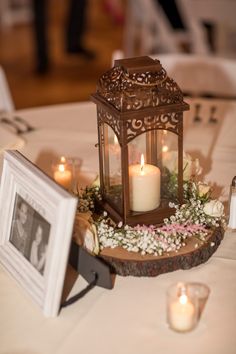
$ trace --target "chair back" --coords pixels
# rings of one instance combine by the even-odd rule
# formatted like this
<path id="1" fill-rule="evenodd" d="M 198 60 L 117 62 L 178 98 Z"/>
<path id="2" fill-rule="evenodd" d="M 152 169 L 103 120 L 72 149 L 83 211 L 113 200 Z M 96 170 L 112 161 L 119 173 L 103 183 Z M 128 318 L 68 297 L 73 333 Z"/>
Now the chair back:
<path id="1" fill-rule="evenodd" d="M 157 1 L 151 0 L 127 0 L 127 13 L 126 17 L 127 19 L 124 32 L 125 41 L 124 48 L 125 56 L 128 57 L 139 55 L 146 55 L 155 52 L 155 49 L 159 51 L 170 53 L 178 53 L 182 51 L 181 48 L 180 43 L 185 35 L 184 31 L 175 31 L 172 27 L 164 11 Z"/>
<path id="2" fill-rule="evenodd" d="M 236 23 L 235 19 L 236 7 L 236 1 L 232 0 L 176 0 L 180 11 L 192 40 L 191 39 L 192 52 L 200 54 L 209 54 L 213 50 L 215 55 L 231 58 L 236 58 Z M 213 25 L 212 32 L 212 37 L 206 30 L 203 24 Z M 212 44 L 213 48 L 210 47 Z M 212 42 L 210 46 L 210 41 Z M 209 34 L 211 38 L 209 38 Z"/>
<path id="3" fill-rule="evenodd" d="M 4 70 L 0 67 L 0 112 L 2 111 L 6 112 L 10 112 L 14 110 L 14 105 L 10 91 L 6 77 Z"/>
<path id="4" fill-rule="evenodd" d="M 183 92 L 193 96 L 204 96 L 224 98 L 236 98 L 236 60 L 216 57 L 184 54 L 161 54 L 159 55 L 152 55 L 153 59 L 158 59 L 166 70 L 169 76 L 173 78 L 178 84 Z"/>

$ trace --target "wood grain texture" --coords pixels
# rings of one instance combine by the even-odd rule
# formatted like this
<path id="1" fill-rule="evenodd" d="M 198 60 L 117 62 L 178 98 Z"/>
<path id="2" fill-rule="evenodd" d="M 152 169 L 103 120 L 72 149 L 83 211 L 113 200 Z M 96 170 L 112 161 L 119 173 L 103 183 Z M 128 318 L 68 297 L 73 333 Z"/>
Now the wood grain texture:
<path id="1" fill-rule="evenodd" d="M 103 249 L 99 256 L 109 265 L 111 271 L 122 276 L 130 276 L 130 275 L 139 277 L 143 276 L 152 277 L 165 273 L 174 271 L 180 269 L 189 269 L 206 262 L 213 254 L 219 246 L 224 235 L 224 230 L 221 226 L 209 232 L 206 242 L 201 242 L 196 238 L 189 238 L 186 245 L 177 252 L 171 252 L 162 256 L 155 256 L 147 255 L 143 256 L 139 253 L 129 252 L 121 248 L 112 249 L 108 248 Z"/>

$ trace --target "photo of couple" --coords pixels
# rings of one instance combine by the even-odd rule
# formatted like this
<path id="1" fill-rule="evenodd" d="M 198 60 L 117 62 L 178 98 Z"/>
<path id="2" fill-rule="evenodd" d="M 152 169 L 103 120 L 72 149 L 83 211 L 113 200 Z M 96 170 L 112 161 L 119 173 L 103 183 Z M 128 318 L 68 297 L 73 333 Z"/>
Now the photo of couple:
<path id="1" fill-rule="evenodd" d="M 50 229 L 50 224 L 31 206 L 18 194 L 16 193 L 11 227 L 10 236 L 10 241 L 27 260 L 42 274 L 44 273 L 45 266 L 47 254 L 47 248 L 49 239 Z"/>

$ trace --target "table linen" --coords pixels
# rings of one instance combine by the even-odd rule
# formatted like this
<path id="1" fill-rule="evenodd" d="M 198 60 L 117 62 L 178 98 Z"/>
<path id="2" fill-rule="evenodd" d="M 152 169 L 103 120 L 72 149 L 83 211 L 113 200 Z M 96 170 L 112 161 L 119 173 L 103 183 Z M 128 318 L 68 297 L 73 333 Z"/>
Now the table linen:
<path id="1" fill-rule="evenodd" d="M 0 266 L 0 354 L 72 354 L 76 353 L 131 354 L 178 353 L 199 354 L 234 354 L 236 346 L 235 328 L 236 324 L 236 233 L 227 229 L 223 241 L 215 254 L 204 264 L 189 270 L 181 270 L 151 278 L 121 277 L 116 275 L 114 289 L 108 290 L 96 287 L 76 303 L 61 310 L 59 317 L 47 320 L 34 302 L 7 272 Z M 97 141 L 96 114 L 95 105 L 88 103 L 81 103 L 24 110 L 16 112 L 38 129 L 23 136 L 26 142 L 20 150 L 23 154 L 41 167 L 47 173 L 51 173 L 47 159 L 59 155 L 75 155 L 83 160 L 82 169 L 86 180 L 86 172 L 90 181 L 98 171 L 97 149 L 93 146 Z M 236 102 L 201 100 L 203 121 L 199 123 L 194 122 L 196 100 L 188 100 L 192 107 L 185 117 L 184 149 L 204 158 L 203 171 L 206 180 L 217 183 L 219 195 L 225 200 L 231 179 L 236 172 L 235 142 L 233 128 L 235 132 Z M 210 295 L 197 328 L 193 331 L 185 334 L 175 333 L 168 328 L 166 320 L 166 292 L 168 287 L 178 281 L 186 281 L 203 282 L 210 287 Z M 65 281 L 63 299 L 71 297 L 87 285 L 84 279 L 69 266 Z M 216 114 L 220 122 L 213 124 L 208 122 L 210 108 L 213 103 L 217 105 Z"/>

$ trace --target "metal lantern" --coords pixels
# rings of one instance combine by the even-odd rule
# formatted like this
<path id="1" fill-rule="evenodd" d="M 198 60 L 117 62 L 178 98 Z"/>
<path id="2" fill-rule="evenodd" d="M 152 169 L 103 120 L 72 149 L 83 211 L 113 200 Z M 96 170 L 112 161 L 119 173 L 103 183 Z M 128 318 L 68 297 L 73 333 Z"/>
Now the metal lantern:
<path id="1" fill-rule="evenodd" d="M 170 202 L 182 203 L 183 193 L 183 111 L 188 110 L 189 106 L 183 100 L 183 95 L 177 84 L 169 77 L 159 61 L 146 56 L 120 60 L 116 60 L 113 68 L 102 75 L 99 80 L 96 93 L 92 95 L 92 99 L 97 105 L 98 136 L 101 190 L 102 198 L 102 206 L 116 222 L 121 221 L 126 224 L 161 224 L 164 218 L 169 216 L 174 212 L 169 206 Z"/>

